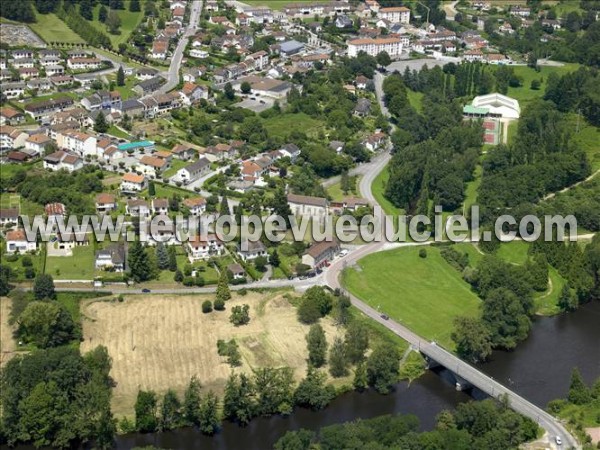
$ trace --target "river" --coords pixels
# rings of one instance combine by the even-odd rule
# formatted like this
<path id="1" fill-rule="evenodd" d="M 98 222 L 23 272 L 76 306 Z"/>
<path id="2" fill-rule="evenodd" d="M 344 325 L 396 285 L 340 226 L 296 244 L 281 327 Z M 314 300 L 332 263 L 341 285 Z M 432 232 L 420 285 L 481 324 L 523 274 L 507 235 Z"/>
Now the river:
<path id="1" fill-rule="evenodd" d="M 157 447 L 173 449 L 240 450 L 268 450 L 286 431 L 302 428 L 313 429 L 358 418 L 368 418 L 391 413 L 411 413 L 420 418 L 422 430 L 432 429 L 436 416 L 441 410 L 451 408 L 472 398 L 465 393 L 455 391 L 448 374 L 443 371 L 428 372 L 410 385 L 404 382 L 398 384 L 393 394 L 385 396 L 370 392 L 359 393 L 349 392 L 335 399 L 325 410 L 316 412 L 297 408 L 289 418 L 275 417 L 254 419 L 245 429 L 226 422 L 220 433 L 213 437 L 204 436 L 195 429 L 187 428 L 165 433 L 141 434 L 136 433 L 117 437 L 117 449 L 127 449 L 137 446 L 153 445 Z M 600 375 L 600 302 L 593 302 L 582 306 L 577 312 L 558 316 L 537 318 L 528 339 L 511 352 L 494 352 L 490 362 L 481 365 L 481 369 L 539 406 L 543 407 L 551 400 L 567 394 L 572 367 L 579 367 L 585 380 L 589 383 Z M 469 392 L 476 399 L 485 398 L 482 392 Z"/>

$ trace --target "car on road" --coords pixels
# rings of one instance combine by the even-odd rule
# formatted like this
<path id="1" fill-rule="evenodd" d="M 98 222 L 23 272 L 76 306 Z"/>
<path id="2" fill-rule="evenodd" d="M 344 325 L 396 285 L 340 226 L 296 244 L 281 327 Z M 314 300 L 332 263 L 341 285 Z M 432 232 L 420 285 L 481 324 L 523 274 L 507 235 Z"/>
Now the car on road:
<path id="1" fill-rule="evenodd" d="M 151 290 L 147 288 L 143 288 L 145 289 L 142 289 L 142 293 L 150 293 L 151 291 Z"/>
<path id="2" fill-rule="evenodd" d="M 560 446 L 561 444 L 562 446 L 562 438 L 561 440 L 560 436 L 556 436 L 555 439 L 556 444 Z"/>
<path id="3" fill-rule="evenodd" d="M 340 257 L 342 257 L 346 256 L 349 252 L 347 249 L 342 249 L 339 254 Z"/>
<path id="4" fill-rule="evenodd" d="M 381 318 L 385 320 L 389 320 L 389 316 L 385 314 L 383 314 L 382 313 Z"/>

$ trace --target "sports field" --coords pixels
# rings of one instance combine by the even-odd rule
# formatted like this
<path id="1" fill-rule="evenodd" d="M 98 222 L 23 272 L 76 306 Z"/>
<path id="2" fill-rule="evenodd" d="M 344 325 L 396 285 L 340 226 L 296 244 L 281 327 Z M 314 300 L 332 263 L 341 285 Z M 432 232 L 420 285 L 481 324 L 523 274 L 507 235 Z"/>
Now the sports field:
<path id="1" fill-rule="evenodd" d="M 477 316 L 480 300 L 471 290 L 469 285 L 462 279 L 460 273 L 447 264 L 441 256 L 438 248 L 430 246 L 426 248 L 427 258 L 419 257 L 419 250 L 426 247 L 411 247 L 382 252 L 370 255 L 359 261 L 357 266 L 347 269 L 343 274 L 343 283 L 349 291 L 369 304 L 424 337 L 434 340 L 448 348 L 454 348 L 450 337 L 453 327 L 453 318 L 460 315 Z"/>

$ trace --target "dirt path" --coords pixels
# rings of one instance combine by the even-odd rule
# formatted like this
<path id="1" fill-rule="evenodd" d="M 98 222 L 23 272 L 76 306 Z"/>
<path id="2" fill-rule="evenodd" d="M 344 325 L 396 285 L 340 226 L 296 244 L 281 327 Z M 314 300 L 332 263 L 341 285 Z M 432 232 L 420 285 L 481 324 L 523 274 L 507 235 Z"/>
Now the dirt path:
<path id="1" fill-rule="evenodd" d="M 585 179 L 561 190 L 560 191 L 551 193 L 542 198 L 542 200 L 547 200 L 553 198 L 558 193 L 563 193 L 568 191 L 584 183 L 593 179 L 596 175 L 600 174 L 600 169 L 595 172 Z"/>

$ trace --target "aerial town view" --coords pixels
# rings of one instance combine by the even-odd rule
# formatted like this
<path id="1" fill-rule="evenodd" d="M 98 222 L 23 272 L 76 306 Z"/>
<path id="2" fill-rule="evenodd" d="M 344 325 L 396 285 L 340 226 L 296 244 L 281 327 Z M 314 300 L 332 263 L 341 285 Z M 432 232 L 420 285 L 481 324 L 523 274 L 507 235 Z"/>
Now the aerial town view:
<path id="1" fill-rule="evenodd" d="M 600 450 L 600 0 L 1 0 L 0 5 L 0 449 L 409 450 Z"/>

